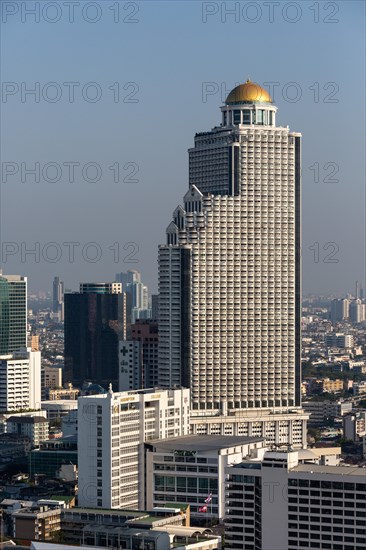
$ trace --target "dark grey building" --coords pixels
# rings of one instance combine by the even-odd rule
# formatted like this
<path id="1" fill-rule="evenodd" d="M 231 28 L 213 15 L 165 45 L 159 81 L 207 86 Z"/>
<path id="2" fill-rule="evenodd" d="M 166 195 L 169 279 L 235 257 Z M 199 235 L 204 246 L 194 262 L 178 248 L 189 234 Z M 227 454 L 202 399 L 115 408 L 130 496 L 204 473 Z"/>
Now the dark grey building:
<path id="1" fill-rule="evenodd" d="M 64 380 L 79 386 L 85 381 L 93 382 L 105 387 L 112 383 L 114 389 L 118 389 L 118 372 L 119 368 L 118 347 L 118 341 L 126 338 L 125 328 L 126 310 L 126 296 L 118 287 L 110 283 L 105 283 L 104 288 L 102 283 L 81 284 L 81 293 L 65 293 L 65 373 Z"/>

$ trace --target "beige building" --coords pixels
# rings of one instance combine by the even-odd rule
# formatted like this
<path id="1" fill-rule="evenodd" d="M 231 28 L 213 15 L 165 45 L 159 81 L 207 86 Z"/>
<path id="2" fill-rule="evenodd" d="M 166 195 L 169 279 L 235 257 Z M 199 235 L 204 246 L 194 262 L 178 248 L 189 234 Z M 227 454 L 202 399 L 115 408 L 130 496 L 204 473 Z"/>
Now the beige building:
<path id="1" fill-rule="evenodd" d="M 52 389 L 61 388 L 62 386 L 62 367 L 48 367 L 46 366 L 42 368 L 43 384 L 44 388 Z"/>
<path id="2" fill-rule="evenodd" d="M 29 508 L 17 510 L 12 514 L 13 528 L 13 537 L 19 539 L 33 541 L 50 541 L 58 530 L 60 532 L 61 518 L 61 508 L 56 508 L 50 509 L 46 506 L 33 510 Z"/>

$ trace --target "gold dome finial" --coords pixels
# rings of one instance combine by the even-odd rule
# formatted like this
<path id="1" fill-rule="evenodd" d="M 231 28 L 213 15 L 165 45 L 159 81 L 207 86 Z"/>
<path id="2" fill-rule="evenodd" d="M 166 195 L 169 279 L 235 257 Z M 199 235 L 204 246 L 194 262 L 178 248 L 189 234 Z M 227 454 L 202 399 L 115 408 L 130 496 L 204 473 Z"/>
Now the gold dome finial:
<path id="1" fill-rule="evenodd" d="M 249 77 L 246 82 L 235 87 L 229 94 L 226 99 L 226 105 L 230 104 L 251 103 L 256 102 L 263 103 L 272 103 L 272 99 L 267 91 L 258 84 L 251 81 Z"/>

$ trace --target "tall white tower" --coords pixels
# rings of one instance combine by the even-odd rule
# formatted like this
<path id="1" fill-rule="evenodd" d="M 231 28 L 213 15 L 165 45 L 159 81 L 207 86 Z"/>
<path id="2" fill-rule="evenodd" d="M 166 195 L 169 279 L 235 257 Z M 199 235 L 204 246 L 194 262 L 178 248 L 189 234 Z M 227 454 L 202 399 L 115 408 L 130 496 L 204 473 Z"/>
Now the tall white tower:
<path id="1" fill-rule="evenodd" d="M 222 107 L 222 123 L 210 131 L 195 135 L 195 147 L 189 150 L 189 189 L 184 198 L 184 204 L 174 211 L 173 220 L 167 228 L 167 243 L 159 247 L 159 383 L 163 385 L 182 384 L 191 387 L 191 409 L 205 415 L 233 415 L 240 411 L 269 410 L 285 411 L 300 405 L 301 363 L 300 312 L 300 212 L 301 134 L 292 132 L 286 127 L 276 126 L 276 108 L 267 92 L 257 84 L 248 81 L 231 91 Z"/>

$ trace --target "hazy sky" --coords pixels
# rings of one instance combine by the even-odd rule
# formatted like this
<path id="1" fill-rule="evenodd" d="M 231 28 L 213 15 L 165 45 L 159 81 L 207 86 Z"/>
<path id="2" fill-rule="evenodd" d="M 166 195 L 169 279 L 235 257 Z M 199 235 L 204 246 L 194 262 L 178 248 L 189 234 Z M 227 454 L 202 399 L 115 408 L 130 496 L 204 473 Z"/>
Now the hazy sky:
<path id="1" fill-rule="evenodd" d="M 1 119 L 1 231 L 3 272 L 28 275 L 30 290 L 50 290 L 53 275 L 59 275 L 68 288 L 77 288 L 79 281 L 113 280 L 116 272 L 138 268 L 152 291 L 157 291 L 157 247 L 165 241 L 165 229 L 177 204 L 181 203 L 188 184 L 188 148 L 192 146 L 195 132 L 207 131 L 221 121 L 219 108 L 228 90 L 249 77 L 260 84 L 276 82 L 273 95 L 278 109 L 277 122 L 303 133 L 303 292 L 340 293 L 353 289 L 355 279 L 365 280 L 365 244 L 364 119 L 365 81 L 364 2 L 186 2 L 120 2 L 105 0 L 97 2 L 2 2 L 1 57 L 2 74 Z M 33 168 L 40 173 L 35 175 L 26 171 Z M 25 253 L 33 248 L 37 254 Z"/>

